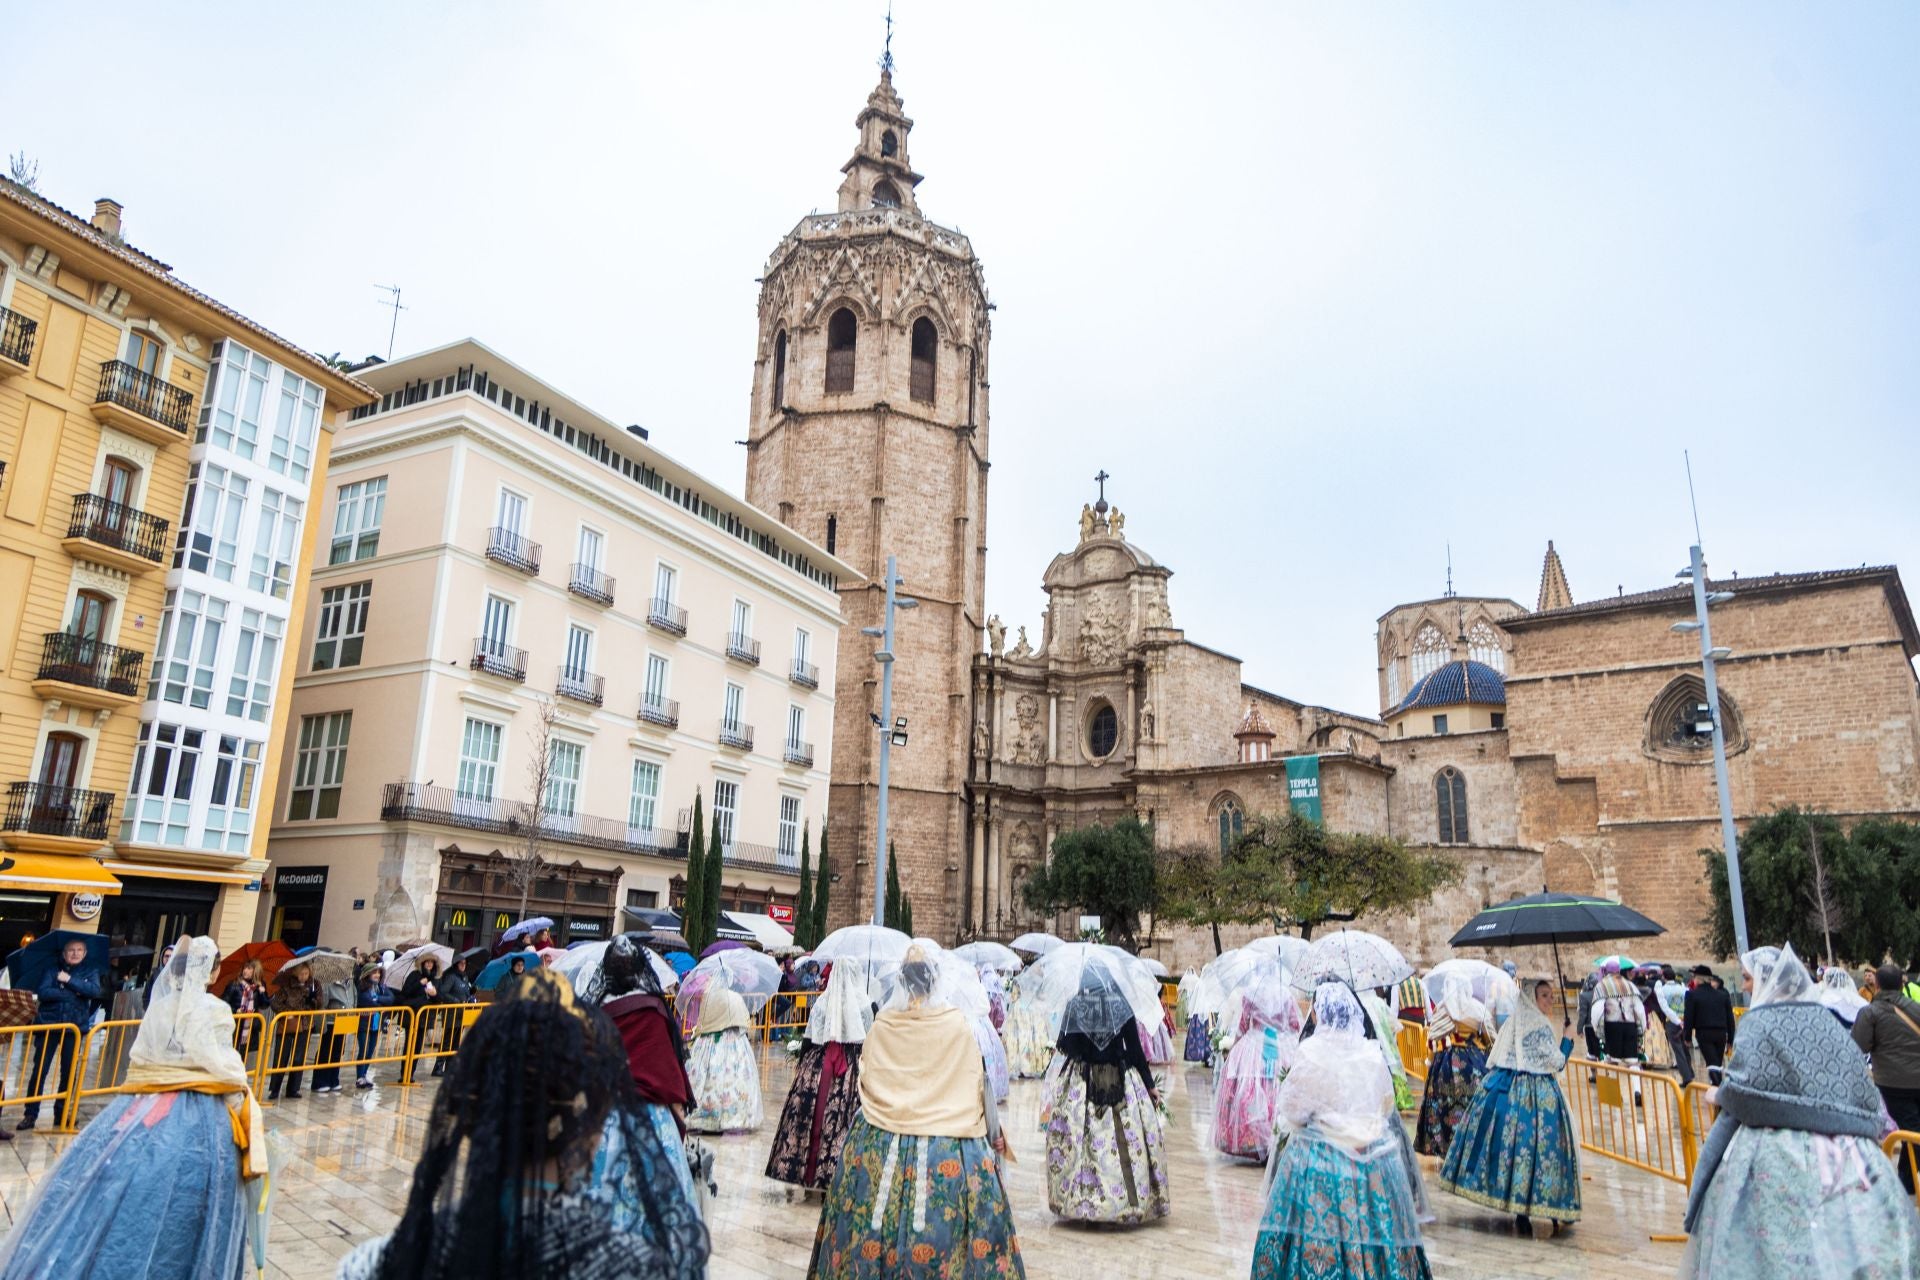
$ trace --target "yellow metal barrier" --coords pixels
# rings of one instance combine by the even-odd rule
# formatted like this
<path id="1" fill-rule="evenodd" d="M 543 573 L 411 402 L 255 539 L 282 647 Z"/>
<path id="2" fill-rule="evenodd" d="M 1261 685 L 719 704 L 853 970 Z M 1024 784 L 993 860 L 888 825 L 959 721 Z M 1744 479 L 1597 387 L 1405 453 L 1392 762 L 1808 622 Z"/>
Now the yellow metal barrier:
<path id="1" fill-rule="evenodd" d="M 1684 1185 L 1689 1184 L 1701 1134 L 1695 1126 L 1695 1114 L 1672 1077 L 1578 1057 L 1570 1061 L 1563 1075 L 1563 1087 L 1577 1127 L 1581 1148 Z"/>
<path id="2" fill-rule="evenodd" d="M 116 1095 L 123 1092 L 131 1051 L 141 1020 L 107 1020 L 93 1026 L 87 1035 L 69 1096 L 66 1131 L 78 1129 L 77 1112 L 82 1099 Z M 235 1046 L 242 1054 L 249 1076 L 256 1072 L 265 1041 L 266 1018 L 260 1013 L 234 1014 L 236 1025 Z"/>
<path id="3" fill-rule="evenodd" d="M 411 1063 L 410 1038 L 414 1020 L 411 1010 L 398 1005 L 373 1009 L 336 1009 L 274 1013 L 268 1029 L 266 1053 L 262 1056 L 254 1078 L 254 1092 L 263 1104 L 271 1104 L 269 1078 L 303 1073 L 313 1068 L 363 1068 L 384 1063 Z"/>
<path id="4" fill-rule="evenodd" d="M 56 1110 L 64 1113 L 61 1128 L 71 1128 L 73 1120 L 70 1092 L 80 1073 L 82 1044 L 79 1029 L 71 1024 L 37 1024 L 0 1029 L 0 1106 L 54 1103 Z"/>
<path id="5" fill-rule="evenodd" d="M 1897 1130 L 1883 1141 L 1882 1146 L 1887 1155 L 1900 1165 L 1904 1155 L 1904 1167 L 1914 1187 L 1915 1206 L 1920 1206 L 1920 1132 Z"/>
<path id="6" fill-rule="evenodd" d="M 472 1003 L 427 1005 L 419 1009 L 410 1032 L 407 1065 L 403 1068 L 401 1084 L 412 1084 L 413 1066 L 422 1060 L 435 1061 L 453 1056 L 457 1051 L 464 1032 L 479 1016 L 484 1006 Z"/>
<path id="7" fill-rule="evenodd" d="M 814 992 L 789 992 L 776 995 L 762 1012 L 763 1039 L 769 1043 L 796 1038 L 804 1032 L 810 1014 L 811 1004 L 818 994 Z"/>
<path id="8" fill-rule="evenodd" d="M 1431 1052 L 1425 1025 L 1401 1019 L 1397 1026 L 1396 1040 L 1403 1065 L 1408 1077 L 1424 1082 L 1428 1074 Z"/>

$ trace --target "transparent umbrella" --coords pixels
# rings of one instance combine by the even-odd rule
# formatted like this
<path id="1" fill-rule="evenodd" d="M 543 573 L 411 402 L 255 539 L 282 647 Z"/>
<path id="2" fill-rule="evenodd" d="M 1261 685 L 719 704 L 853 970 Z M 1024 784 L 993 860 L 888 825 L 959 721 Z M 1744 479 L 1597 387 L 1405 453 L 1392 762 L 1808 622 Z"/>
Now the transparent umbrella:
<path id="1" fill-rule="evenodd" d="M 611 940 L 593 942 L 569 951 L 552 965 L 554 971 L 570 981 L 576 993 L 583 996 L 594 990 L 604 963 L 605 954 Z M 637 948 L 659 981 L 663 990 L 669 990 L 679 982 L 679 976 L 663 958 L 649 947 L 637 944 Z"/>
<path id="2" fill-rule="evenodd" d="M 953 949 L 953 954 L 972 964 L 986 966 L 1005 973 L 1018 972 L 1025 965 L 1019 955 L 1006 945 L 988 940 L 978 940 Z"/>
<path id="3" fill-rule="evenodd" d="M 866 967 L 866 971 L 871 977 L 887 966 L 897 965 L 914 941 L 905 933 L 888 927 L 869 924 L 858 924 L 832 931 L 813 951 L 812 958 L 823 964 L 846 958 L 859 959 Z"/>
<path id="4" fill-rule="evenodd" d="M 1012 949 L 1034 955 L 1044 955 L 1065 944 L 1058 938 L 1041 932 L 1029 932 L 1014 939 L 1010 945 Z"/>
<path id="5" fill-rule="evenodd" d="M 1273 935 L 1258 938 L 1247 944 L 1245 949 L 1277 955 L 1287 969 L 1291 971 L 1299 968 L 1311 945 L 1307 940 L 1291 935 Z"/>
<path id="6" fill-rule="evenodd" d="M 1059 945 L 1035 962 L 1023 979 L 1023 988 L 1030 992 L 1050 1018 L 1057 1021 L 1085 986 L 1118 996 L 1095 1002 L 1102 1020 L 1121 1019 L 1128 1015 L 1150 1027 L 1162 1018 L 1157 982 L 1132 955 L 1116 947 L 1090 943 L 1068 943 Z M 1076 1027 L 1060 1021 L 1063 1031 L 1093 1030 L 1098 1034 L 1112 1034 L 1119 1026 L 1095 1028 Z"/>
<path id="7" fill-rule="evenodd" d="M 712 983 L 719 982 L 742 997 L 750 1012 L 757 1013 L 778 990 L 781 975 L 778 963 L 763 953 L 746 948 L 717 953 L 700 962 L 683 981 L 682 990 L 691 993 L 704 993 Z"/>
<path id="8" fill-rule="evenodd" d="M 1392 988 L 1415 971 L 1393 944 L 1375 934 L 1361 930 L 1343 929 L 1326 935 L 1312 943 L 1293 977 L 1296 991 L 1309 992 L 1324 979 L 1336 978 L 1348 983 L 1358 991 L 1380 988 Z"/>
<path id="9" fill-rule="evenodd" d="M 454 953 L 450 947 L 436 943 L 427 943 L 408 950 L 397 957 L 386 970 L 385 984 L 397 992 L 403 987 L 406 980 L 414 971 L 421 960 L 429 957 L 435 960 L 442 975 L 453 961 Z"/>

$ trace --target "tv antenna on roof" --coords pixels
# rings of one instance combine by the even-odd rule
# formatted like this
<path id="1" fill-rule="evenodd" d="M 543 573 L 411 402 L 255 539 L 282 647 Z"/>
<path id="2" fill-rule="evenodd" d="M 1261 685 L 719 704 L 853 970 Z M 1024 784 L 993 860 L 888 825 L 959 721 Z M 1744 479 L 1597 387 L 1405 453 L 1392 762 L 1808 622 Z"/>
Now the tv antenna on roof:
<path id="1" fill-rule="evenodd" d="M 392 308 L 394 314 L 390 330 L 389 350 L 387 358 L 390 362 L 393 357 L 394 344 L 397 333 L 397 322 L 400 311 L 408 309 L 401 304 L 400 299 L 402 291 L 400 286 L 384 286 L 376 284 L 375 288 L 392 295 L 390 301 L 384 301 L 380 305 Z"/>

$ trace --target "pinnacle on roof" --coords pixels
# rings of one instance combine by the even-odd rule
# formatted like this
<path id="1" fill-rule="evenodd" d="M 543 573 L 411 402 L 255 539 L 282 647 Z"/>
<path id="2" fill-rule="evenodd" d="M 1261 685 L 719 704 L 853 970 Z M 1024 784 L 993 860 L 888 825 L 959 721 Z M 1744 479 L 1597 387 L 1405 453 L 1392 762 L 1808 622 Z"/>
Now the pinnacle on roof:
<path id="1" fill-rule="evenodd" d="M 1258 705 L 1250 701 L 1234 736 L 1238 738 L 1261 737 L 1271 739 L 1276 736 L 1265 720 L 1259 709 Z"/>
<path id="2" fill-rule="evenodd" d="M 1545 555 L 1536 608 L 1536 612 L 1568 607 L 1574 603 L 1561 560 L 1550 539 Z"/>

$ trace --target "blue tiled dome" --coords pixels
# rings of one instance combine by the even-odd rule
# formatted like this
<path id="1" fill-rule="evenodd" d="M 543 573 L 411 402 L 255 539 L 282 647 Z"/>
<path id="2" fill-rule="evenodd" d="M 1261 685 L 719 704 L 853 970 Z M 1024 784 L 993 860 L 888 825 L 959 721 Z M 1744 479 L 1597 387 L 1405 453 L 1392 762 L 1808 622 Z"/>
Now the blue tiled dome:
<path id="1" fill-rule="evenodd" d="M 1406 697 L 1390 714 L 1395 714 L 1427 707 L 1437 707 L 1467 704 L 1505 706 L 1506 700 L 1503 677 L 1497 670 L 1480 662 L 1462 659 L 1449 662 L 1417 681 Z"/>

